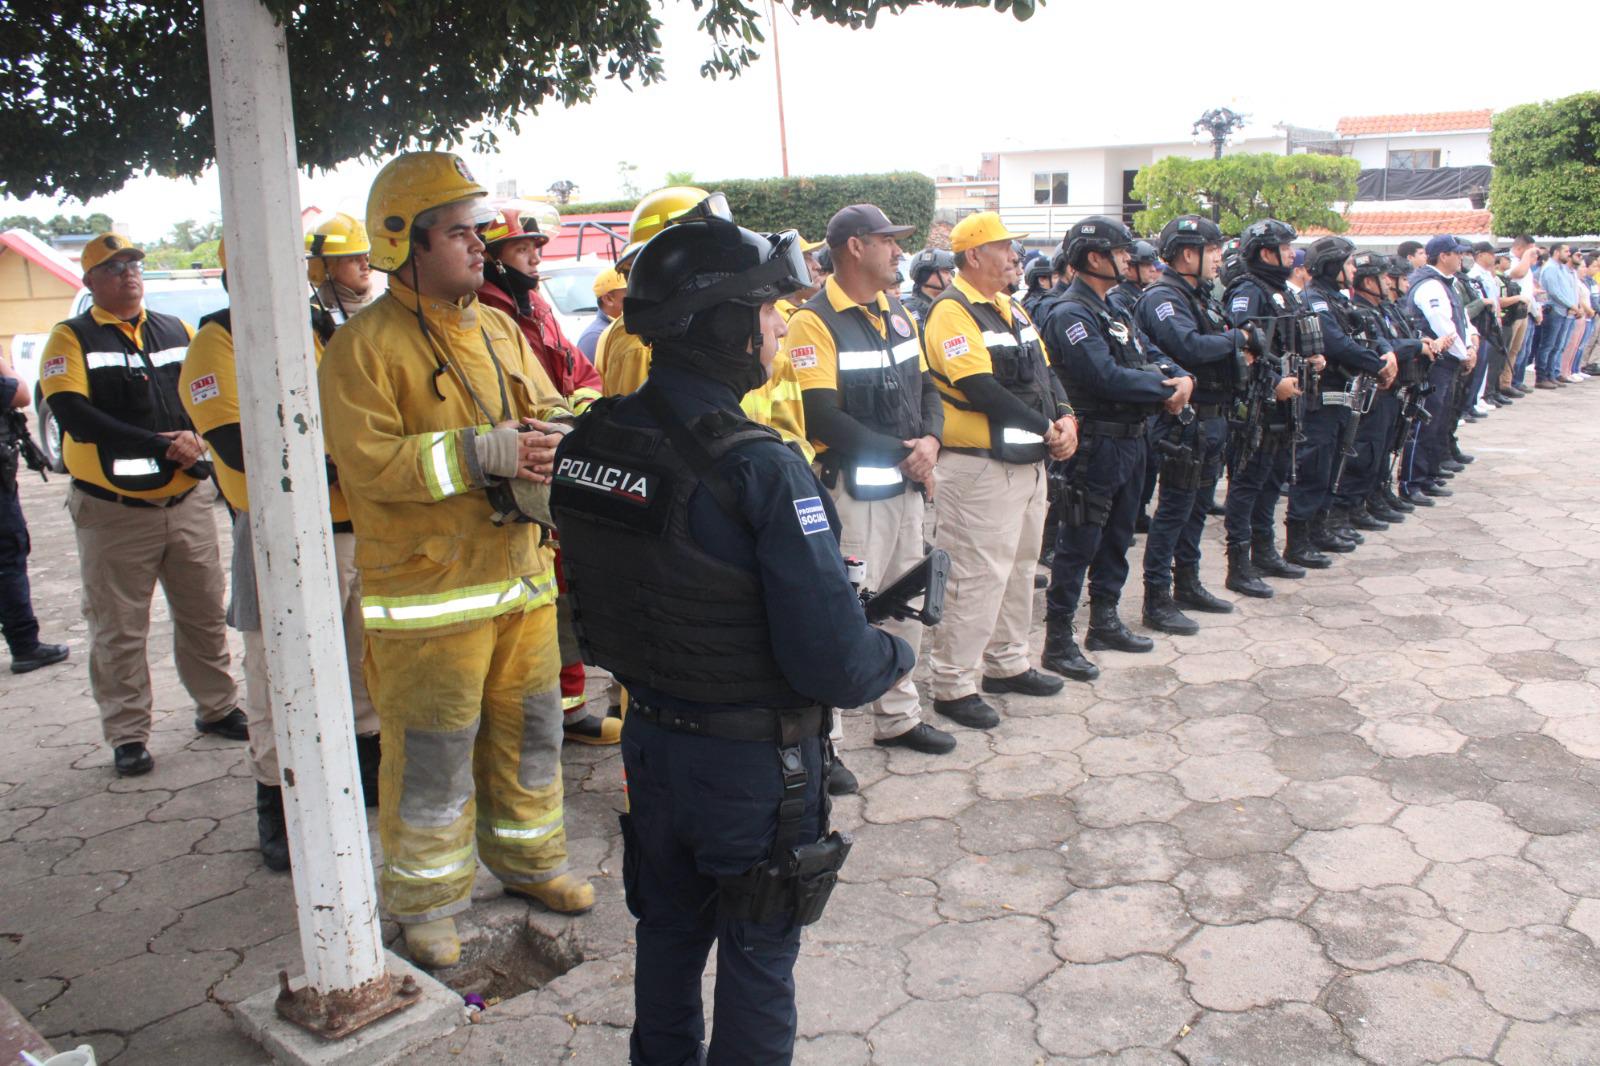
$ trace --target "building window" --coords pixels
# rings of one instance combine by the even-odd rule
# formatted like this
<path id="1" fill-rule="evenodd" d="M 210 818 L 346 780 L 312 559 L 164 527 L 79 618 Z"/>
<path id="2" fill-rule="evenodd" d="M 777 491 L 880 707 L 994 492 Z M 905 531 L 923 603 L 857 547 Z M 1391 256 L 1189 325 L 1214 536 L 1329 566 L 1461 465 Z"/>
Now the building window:
<path id="1" fill-rule="evenodd" d="M 1034 203 L 1038 205 L 1054 204 L 1061 205 L 1068 203 L 1068 172 L 1035 172 L 1034 177 Z"/>
<path id="2" fill-rule="evenodd" d="M 1441 155 L 1440 149 L 1430 150 L 1393 150 L 1388 153 L 1388 165 L 1389 169 L 1423 170 L 1439 168 Z"/>

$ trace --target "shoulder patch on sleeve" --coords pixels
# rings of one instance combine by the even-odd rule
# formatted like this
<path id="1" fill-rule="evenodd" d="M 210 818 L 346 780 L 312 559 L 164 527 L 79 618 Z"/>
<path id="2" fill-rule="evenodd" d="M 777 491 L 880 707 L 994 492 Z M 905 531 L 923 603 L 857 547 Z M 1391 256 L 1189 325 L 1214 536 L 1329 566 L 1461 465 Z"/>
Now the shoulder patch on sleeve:
<path id="1" fill-rule="evenodd" d="M 1329 304 L 1324 300 L 1314 300 L 1311 304 L 1312 310 L 1318 312 L 1329 312 Z"/>
<path id="2" fill-rule="evenodd" d="M 1074 345 L 1081 343 L 1087 338 L 1087 330 L 1082 322 L 1074 321 L 1067 329 L 1065 333 L 1067 340 Z"/>
<path id="3" fill-rule="evenodd" d="M 1163 301 L 1156 309 L 1156 317 L 1158 321 L 1164 321 L 1175 313 L 1175 309 L 1171 301 Z"/>
<path id="4" fill-rule="evenodd" d="M 802 534 L 808 536 L 816 533 L 825 532 L 831 528 L 827 518 L 826 511 L 820 497 L 813 496 L 792 500 Z"/>
<path id="5" fill-rule="evenodd" d="M 220 394 L 220 388 L 215 374 L 206 374 L 196 379 L 189 384 L 189 388 L 191 403 L 198 404 L 217 398 Z"/>
<path id="6" fill-rule="evenodd" d="M 63 355 L 57 355 L 46 360 L 42 363 L 40 375 L 41 379 L 49 378 L 67 373 L 67 357 Z"/>
<path id="7" fill-rule="evenodd" d="M 789 350 L 790 360 L 795 369 L 814 369 L 818 363 L 815 345 L 802 345 Z"/>
<path id="8" fill-rule="evenodd" d="M 1249 310 L 1250 303 L 1249 296 L 1240 294 L 1234 297 L 1231 302 L 1230 306 L 1230 310 L 1234 312 L 1243 312 Z"/>
<path id="9" fill-rule="evenodd" d="M 1437 298 L 1429 299 L 1429 308 L 1439 308 L 1441 305 L 1441 301 Z"/>
<path id="10" fill-rule="evenodd" d="M 971 345 L 966 335 L 955 335 L 943 341 L 941 347 L 945 358 L 950 359 L 966 355 L 971 351 Z"/>

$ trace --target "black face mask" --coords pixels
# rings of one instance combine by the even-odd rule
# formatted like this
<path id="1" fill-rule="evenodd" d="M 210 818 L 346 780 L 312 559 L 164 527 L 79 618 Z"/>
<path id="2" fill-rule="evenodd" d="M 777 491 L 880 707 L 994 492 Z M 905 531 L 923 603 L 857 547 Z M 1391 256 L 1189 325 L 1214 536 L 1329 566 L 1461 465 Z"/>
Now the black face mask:
<path id="1" fill-rule="evenodd" d="M 1249 263 L 1248 268 L 1249 272 L 1273 283 L 1280 288 L 1285 286 L 1292 272 L 1293 267 L 1270 263 L 1258 256 Z"/>
<path id="2" fill-rule="evenodd" d="M 538 277 L 523 273 L 496 260 L 491 259 L 486 262 L 486 273 L 488 280 L 507 294 L 515 303 L 520 313 L 526 317 L 531 317 L 532 309 L 529 294 L 537 289 Z"/>
<path id="3" fill-rule="evenodd" d="M 684 338 L 660 338 L 652 344 L 652 362 L 687 369 L 728 385 L 741 397 L 766 383 L 767 374 L 758 354 L 762 340 L 759 309 L 731 303 L 719 305 L 695 315 Z"/>

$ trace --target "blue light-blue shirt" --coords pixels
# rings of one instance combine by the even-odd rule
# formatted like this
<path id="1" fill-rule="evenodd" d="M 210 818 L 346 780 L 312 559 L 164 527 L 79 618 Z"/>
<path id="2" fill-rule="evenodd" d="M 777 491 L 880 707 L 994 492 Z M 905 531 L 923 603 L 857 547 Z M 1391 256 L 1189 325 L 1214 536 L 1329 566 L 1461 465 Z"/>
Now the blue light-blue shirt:
<path id="1" fill-rule="evenodd" d="M 1565 314 L 1571 314 L 1578 301 L 1575 275 L 1568 267 L 1552 259 L 1540 271 L 1539 280 L 1549 296 L 1550 304 Z"/>
<path id="2" fill-rule="evenodd" d="M 576 342 L 577 346 L 590 361 L 594 361 L 599 339 L 605 328 L 612 320 L 601 311 L 597 311 Z"/>

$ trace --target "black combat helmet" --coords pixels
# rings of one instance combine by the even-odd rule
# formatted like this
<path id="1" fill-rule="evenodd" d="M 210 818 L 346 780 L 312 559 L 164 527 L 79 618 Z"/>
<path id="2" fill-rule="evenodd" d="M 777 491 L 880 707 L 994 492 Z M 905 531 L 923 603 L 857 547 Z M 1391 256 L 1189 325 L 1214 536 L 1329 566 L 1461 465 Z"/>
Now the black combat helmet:
<path id="1" fill-rule="evenodd" d="M 1330 280 L 1337 280 L 1338 273 L 1342 270 L 1344 262 L 1356 252 L 1356 246 L 1346 238 L 1339 236 L 1325 236 L 1318 239 L 1312 243 L 1307 251 L 1304 264 L 1307 271 L 1314 277 Z"/>
<path id="2" fill-rule="evenodd" d="M 1274 248 L 1291 243 L 1299 237 L 1294 227 L 1279 220 L 1269 218 L 1256 221 L 1247 226 L 1241 235 L 1240 255 L 1247 262 L 1256 259 L 1261 251 L 1267 248 Z"/>
<path id="3" fill-rule="evenodd" d="M 1121 221 L 1102 215 L 1094 215 L 1086 218 L 1073 225 L 1063 240 L 1062 248 L 1066 264 L 1080 270 L 1088 253 L 1096 251 L 1108 254 L 1115 249 L 1134 245 L 1134 236 Z"/>
<path id="4" fill-rule="evenodd" d="M 1152 266 L 1158 261 L 1157 248 L 1150 242 L 1140 239 L 1133 242 L 1130 261 L 1134 265 Z"/>
<path id="5" fill-rule="evenodd" d="M 909 270 L 914 285 L 921 286 L 933 272 L 954 270 L 956 266 L 953 254 L 946 250 L 941 249 L 927 248 L 917 253 L 911 261 Z"/>
<path id="6" fill-rule="evenodd" d="M 1184 247 L 1204 248 L 1211 245 L 1223 244 L 1223 236 L 1218 226 L 1210 220 L 1198 215 L 1189 214 L 1180 216 L 1168 222 L 1161 231 L 1158 237 L 1159 254 L 1164 261 L 1172 262 Z"/>

